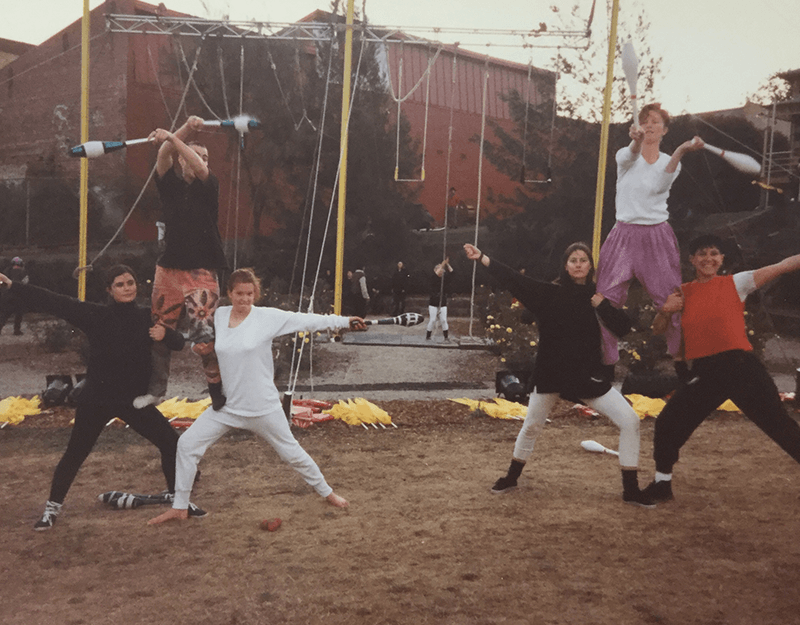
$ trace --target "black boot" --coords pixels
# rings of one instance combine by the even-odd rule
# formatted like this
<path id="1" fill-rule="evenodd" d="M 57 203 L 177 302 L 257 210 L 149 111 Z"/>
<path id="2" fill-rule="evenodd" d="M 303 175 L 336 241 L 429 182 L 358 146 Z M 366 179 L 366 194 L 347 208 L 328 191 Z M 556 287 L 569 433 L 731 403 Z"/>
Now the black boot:
<path id="1" fill-rule="evenodd" d="M 444 340 L 447 341 L 449 340 L 449 332 L 448 330 L 444 330 L 443 332 Z"/>
<path id="2" fill-rule="evenodd" d="M 674 498 L 671 486 L 671 480 L 657 481 L 653 480 L 643 491 L 644 494 L 656 502 L 664 502 L 673 500 Z"/>
<path id="3" fill-rule="evenodd" d="M 525 465 L 524 462 L 512 458 L 512 460 L 506 476 L 501 478 L 496 481 L 491 490 L 492 494 L 499 494 L 511 491 L 517 486 L 517 481 Z"/>
<path id="4" fill-rule="evenodd" d="M 217 411 L 222 409 L 226 402 L 226 397 L 222 391 L 222 382 L 216 383 L 209 383 L 208 388 L 210 397 L 211 397 L 213 409 Z"/>
<path id="5" fill-rule="evenodd" d="M 426 334 L 426 340 L 431 340 L 432 331 L 427 331 Z"/>
<path id="6" fill-rule="evenodd" d="M 655 500 L 644 492 L 640 490 L 638 483 L 637 469 L 622 469 L 623 495 L 623 501 L 630 504 L 648 508 L 655 508 Z"/>

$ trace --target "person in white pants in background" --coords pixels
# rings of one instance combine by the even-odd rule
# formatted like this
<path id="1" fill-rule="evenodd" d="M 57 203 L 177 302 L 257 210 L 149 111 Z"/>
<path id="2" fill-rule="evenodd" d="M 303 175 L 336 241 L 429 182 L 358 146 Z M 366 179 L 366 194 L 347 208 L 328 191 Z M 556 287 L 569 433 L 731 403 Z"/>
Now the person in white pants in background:
<path id="1" fill-rule="evenodd" d="M 233 306 L 219 308 L 215 314 L 216 350 L 227 401 L 222 410 L 208 408 L 180 438 L 178 444 L 175 496 L 172 509 L 150 520 L 148 524 L 157 524 L 173 519 L 188 519 L 189 499 L 198 463 L 208 448 L 233 428 L 250 430 L 271 444 L 281 459 L 290 464 L 317 493 L 335 507 L 346 507 L 349 503 L 329 486 L 316 463 L 294 438 L 281 405 L 279 393 L 274 383 L 274 370 L 272 356 L 272 341 L 275 337 L 302 331 L 338 330 L 346 328 L 362 330 L 367 329 L 362 318 L 289 312 L 273 308 L 257 307 L 253 304 L 260 296 L 260 281 L 251 269 L 239 269 L 230 275 L 227 291 Z"/>

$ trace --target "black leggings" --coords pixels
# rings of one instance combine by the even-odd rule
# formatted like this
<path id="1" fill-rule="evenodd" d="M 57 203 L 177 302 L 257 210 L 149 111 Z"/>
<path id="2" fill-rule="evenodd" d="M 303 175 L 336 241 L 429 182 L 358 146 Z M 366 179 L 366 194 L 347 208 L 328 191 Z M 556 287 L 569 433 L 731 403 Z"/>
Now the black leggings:
<path id="1" fill-rule="evenodd" d="M 726 400 L 731 399 L 742 412 L 796 461 L 800 463 L 800 425 L 788 415 L 781 401 L 777 387 L 764 366 L 753 353 L 740 350 L 733 350 L 694 361 L 692 373 L 697 379 L 690 384 L 680 386 L 656 420 L 654 436 L 654 456 L 657 472 L 672 473 L 673 465 L 678 461 L 680 449 L 709 414 Z"/>
<path id="2" fill-rule="evenodd" d="M 105 426 L 112 418 L 117 417 L 129 425 L 133 430 L 158 447 L 161 454 L 161 464 L 169 492 L 174 492 L 175 464 L 178 437 L 177 433 L 154 405 L 138 410 L 130 406 L 115 406 L 91 404 L 79 406 L 76 410 L 74 426 L 65 452 L 57 466 L 53 477 L 49 500 L 62 504 L 81 466 L 90 453 Z"/>

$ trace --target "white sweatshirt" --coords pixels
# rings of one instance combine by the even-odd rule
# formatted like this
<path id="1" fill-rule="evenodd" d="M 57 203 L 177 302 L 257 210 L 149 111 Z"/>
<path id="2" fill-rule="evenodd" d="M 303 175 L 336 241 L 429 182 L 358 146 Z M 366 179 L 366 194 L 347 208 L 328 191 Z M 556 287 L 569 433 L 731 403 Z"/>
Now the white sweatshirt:
<path id="1" fill-rule="evenodd" d="M 679 162 L 675 172 L 668 174 L 665 170 L 672 157 L 659 151 L 659 159 L 651 165 L 642 157 L 641 153 L 634 154 L 628 145 L 616 153 L 617 171 L 616 198 L 616 219 L 625 223 L 641 225 L 656 225 L 668 220 L 667 200 L 671 187 L 681 170 L 681 165 Z"/>
<path id="2" fill-rule="evenodd" d="M 273 338 L 301 331 L 337 330 L 349 326 L 349 317 L 290 312 L 279 309 L 253 306 L 245 320 L 235 328 L 228 327 L 232 306 L 217 308 L 214 319 L 216 337 L 215 349 L 219 362 L 224 394 L 227 398 L 224 410 L 233 414 L 246 417 L 260 416 L 266 413 L 270 404 L 280 403 L 280 394 L 274 383 L 274 371 L 272 345 Z"/>

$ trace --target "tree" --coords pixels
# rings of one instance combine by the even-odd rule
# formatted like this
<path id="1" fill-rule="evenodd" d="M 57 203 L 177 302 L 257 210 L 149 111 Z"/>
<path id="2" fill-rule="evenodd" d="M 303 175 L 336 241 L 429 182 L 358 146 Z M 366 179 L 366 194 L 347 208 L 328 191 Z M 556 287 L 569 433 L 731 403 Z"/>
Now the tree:
<path id="1" fill-rule="evenodd" d="M 204 48 L 195 79 L 213 111 L 226 111 L 225 93 L 231 102 L 238 101 L 240 46 L 244 45 L 244 111 L 264 121 L 261 131 L 250 133 L 242 157 L 242 193 L 248 193 L 254 216 L 248 232 L 253 232 L 253 259 L 261 271 L 297 285 L 306 243 L 309 238 L 310 259 L 308 279 L 313 277 L 325 233 L 323 269 L 332 268 L 335 254 L 335 207 L 329 219 L 329 210 L 335 191 L 339 158 L 339 142 L 343 37 L 341 30 L 334 41 L 323 39 L 313 42 L 282 42 L 259 40 L 209 42 Z M 406 244 L 406 217 L 412 199 L 407 188 L 394 184 L 390 174 L 394 168 L 394 132 L 389 123 L 390 104 L 381 79 L 374 45 L 355 38 L 353 57 L 353 101 L 349 129 L 345 269 L 372 264 L 379 266 L 391 263 Z M 405 128 L 401 126 L 401 159 L 413 163 L 412 147 Z M 239 141 L 231 141 L 228 157 L 235 160 Z M 320 170 L 316 174 L 317 149 L 321 145 Z M 275 229 L 267 235 L 267 222 Z M 307 229 L 313 220 L 310 238 Z"/>
<path id="2" fill-rule="evenodd" d="M 753 92 L 748 96 L 748 100 L 763 106 L 769 106 L 774 103 L 788 101 L 791 97 L 791 87 L 788 81 L 776 74 L 774 74 L 766 80 Z"/>
<path id="3" fill-rule="evenodd" d="M 561 115 L 593 122 L 601 121 L 607 70 L 608 42 L 608 31 L 610 23 L 611 1 L 605 0 L 605 20 L 594 19 L 590 41 L 586 47 L 579 49 L 562 49 L 554 60 L 559 75 L 558 92 L 558 110 Z M 648 35 L 650 23 L 642 2 L 637 1 L 621 3 L 619 11 L 612 97 L 611 120 L 617 122 L 631 119 L 630 95 L 621 62 L 621 47 L 627 40 L 631 40 L 637 53 L 639 74 L 637 93 L 639 102 L 646 102 L 655 99 L 655 86 L 660 75 L 661 57 L 654 56 L 650 47 Z M 557 6 L 550 7 L 562 25 L 584 18 L 575 4 L 566 16 Z"/>

